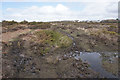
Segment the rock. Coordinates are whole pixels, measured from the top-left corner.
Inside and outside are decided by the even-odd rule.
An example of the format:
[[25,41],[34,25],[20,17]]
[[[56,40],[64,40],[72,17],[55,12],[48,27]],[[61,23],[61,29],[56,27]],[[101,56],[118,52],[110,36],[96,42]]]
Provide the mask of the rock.
[[24,54],[20,54],[21,57],[25,57]]
[[90,49],[85,50],[88,52],[89,52],[92,50]]

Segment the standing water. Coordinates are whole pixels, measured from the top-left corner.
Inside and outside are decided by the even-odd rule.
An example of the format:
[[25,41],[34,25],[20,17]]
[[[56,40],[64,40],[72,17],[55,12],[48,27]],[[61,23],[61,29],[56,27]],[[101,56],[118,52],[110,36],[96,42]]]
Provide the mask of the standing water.
[[[104,58],[106,59],[104,56],[103,58],[103,55],[107,55],[108,56],[110,54],[111,55],[112,54],[112,56],[109,57],[112,62],[113,58],[113,56],[117,54],[118,55],[117,53],[110,53],[108,51],[108,53],[104,53],[101,55],[100,53],[94,52],[80,52],[79,54],[79,51],[75,51],[73,55],[75,59],[80,60],[78,59],[82,59],[82,61],[84,61],[88,62],[88,63],[92,69],[100,74],[99,77],[104,78],[118,78],[118,77],[109,72],[104,69],[102,65],[103,65],[102,62]],[[67,33],[63,31],[60,32],[62,32],[72,39],[73,41],[73,46],[74,48],[76,44],[73,37]],[[108,61],[109,59],[107,58],[107,59]],[[114,60],[113,62],[115,62]],[[71,53],[72,55],[72,52]]]
[[[92,69],[100,74],[99,76],[102,78],[104,77],[105,78],[118,78],[115,76],[111,73],[105,70],[102,66],[102,59],[104,58],[102,58],[100,53],[94,52],[91,53],[87,52],[80,52],[78,55],[78,51],[77,53],[74,54],[76,54],[75,58],[77,59],[81,59],[83,61],[88,62],[88,63]],[[106,52],[106,54],[107,54],[107,53]],[[116,53],[115,52],[115,54],[116,54]]]

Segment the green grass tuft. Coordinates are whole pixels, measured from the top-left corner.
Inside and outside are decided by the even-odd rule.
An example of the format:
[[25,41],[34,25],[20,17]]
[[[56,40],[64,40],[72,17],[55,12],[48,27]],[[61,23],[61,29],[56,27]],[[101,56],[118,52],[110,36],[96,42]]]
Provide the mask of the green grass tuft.
[[[69,47],[72,43],[72,39],[65,35],[59,32],[54,31],[50,30],[43,30],[35,32],[36,37],[37,35],[38,42],[40,42],[47,47],[43,48],[45,49],[41,49],[41,53],[46,53],[47,52],[52,48],[56,49],[57,48],[64,48]],[[49,46],[49,50],[48,48]]]

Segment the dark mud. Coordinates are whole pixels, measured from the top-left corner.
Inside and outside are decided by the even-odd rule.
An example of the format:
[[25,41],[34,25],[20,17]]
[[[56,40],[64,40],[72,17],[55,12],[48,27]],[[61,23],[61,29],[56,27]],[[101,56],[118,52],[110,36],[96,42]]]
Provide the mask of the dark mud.
[[[95,72],[88,68],[88,64],[83,62],[80,60],[76,60],[73,58],[71,58],[63,55],[67,52],[65,50],[62,52],[55,51],[51,54],[41,55],[38,53],[39,51],[36,53],[31,52],[30,48],[30,44],[28,44],[24,41],[20,40],[16,40],[18,41],[10,42],[10,45],[6,44],[4,44],[6,50],[5,51],[8,49],[8,53],[4,54],[3,55],[3,78],[24,78],[50,78],[48,77],[55,78],[62,78],[79,77],[97,77],[96,74],[97,76],[96,72]],[[4,52],[4,47],[3,50]]]

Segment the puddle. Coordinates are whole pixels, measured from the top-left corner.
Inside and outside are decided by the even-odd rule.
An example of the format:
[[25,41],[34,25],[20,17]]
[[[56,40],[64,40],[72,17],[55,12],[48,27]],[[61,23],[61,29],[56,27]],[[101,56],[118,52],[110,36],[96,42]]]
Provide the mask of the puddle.
[[[102,78],[118,78],[111,73],[105,70],[102,66],[102,59],[104,59],[104,58],[112,62],[114,61],[110,60],[111,59],[114,57],[118,57],[114,55],[118,54],[116,53],[108,53],[110,54],[105,53],[99,54],[101,53],[93,52],[92,53],[86,52],[80,52],[76,51],[73,55],[75,59],[78,59],[76,60],[80,59],[84,62],[89,62],[87,63],[91,66],[89,67],[100,74],[98,75]],[[103,57],[104,54],[105,57]]]
[[[72,57],[72,56],[77,60],[81,59],[82,61],[87,62],[89,63],[87,64],[89,64],[91,69],[99,73],[99,77],[102,78],[118,78],[118,77],[109,72],[105,69],[103,67],[103,60],[108,62],[109,61],[111,63],[115,63],[116,64],[115,67],[117,65],[118,67],[118,65],[115,61],[115,60],[113,59],[118,58],[118,53],[104,52],[106,53],[101,52],[103,53],[93,52],[82,52],[77,51],[73,52],[69,52],[71,53],[67,55],[63,55],[66,56]],[[74,42],[74,37],[73,37],[67,33],[62,31],[60,31],[64,33],[73,40],[73,47],[77,46],[76,45],[75,40]],[[107,65],[108,68],[108,66],[110,67],[112,67],[108,65],[106,64],[105,63],[105,67]],[[113,66],[113,67],[115,70],[116,68]]]

